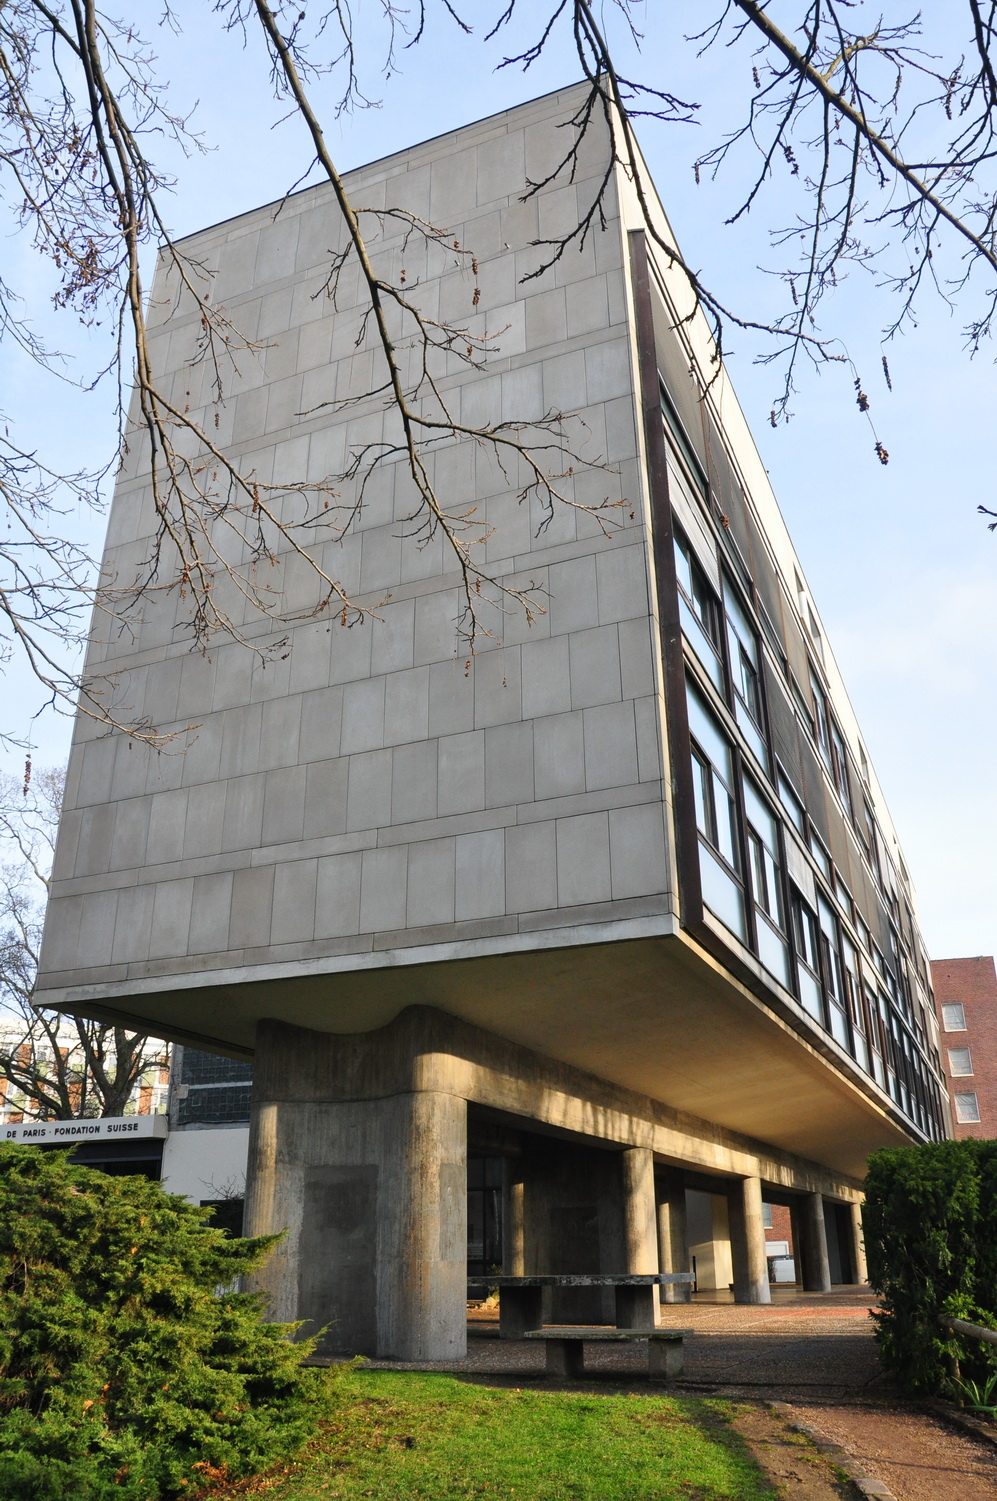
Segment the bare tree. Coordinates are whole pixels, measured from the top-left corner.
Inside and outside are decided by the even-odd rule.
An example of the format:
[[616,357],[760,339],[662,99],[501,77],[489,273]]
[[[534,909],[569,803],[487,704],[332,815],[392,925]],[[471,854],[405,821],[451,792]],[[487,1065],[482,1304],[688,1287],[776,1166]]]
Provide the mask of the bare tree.
[[0,1099],[15,1104],[27,1120],[54,1120],[122,1115],[142,1079],[167,1065],[166,1044],[109,1025],[36,1009],[32,999],[41,935],[42,899],[46,888],[62,796],[63,772],[47,769],[32,775],[29,763],[23,786],[0,775],[0,845],[10,857],[0,868]]
[[[280,569],[293,559],[315,573],[314,609],[350,628],[368,611],[326,567],[319,542],[344,536],[355,522],[378,466],[403,460],[411,476],[410,546],[443,538],[464,580],[461,630],[470,652],[494,610],[545,608],[532,588],[511,588],[488,573],[481,518],[435,484],[433,455],[458,440],[486,448],[540,507],[542,526],[559,504],[573,505],[583,437],[570,413],[551,410],[524,420],[467,425],[449,407],[439,379],[450,363],[485,364],[500,331],[479,326],[475,248],[399,207],[375,210],[353,202],[323,133],[318,98],[336,114],[369,105],[351,7],[339,0],[308,8],[290,0],[217,0],[215,8],[234,39],[261,35],[271,64],[267,85],[300,121],[303,145],[293,185],[322,176],[333,188],[344,232],[329,256],[326,295],[334,306],[344,277],[358,278],[368,300],[356,347],[373,355],[370,389],[394,414],[392,438],[351,452],[343,469],[307,483],[282,475],[267,483],[242,470],[215,435],[231,374],[259,351],[213,300],[210,268],[194,264],[170,238],[162,194],[170,187],[153,163],[157,137],[190,151],[200,147],[130,19],[114,20],[91,0],[8,0],[0,9],[0,192],[58,275],[57,304],[87,323],[112,327],[105,373],[122,388],[134,370],[135,399],[122,442],[145,444],[158,532],[137,578],[100,580],[82,548],[61,539],[58,513],[72,504],[99,504],[103,474],[61,474],[45,458],[0,435],[0,489],[11,520],[0,547],[0,603],[6,652],[23,651],[53,702],[69,701],[102,723],[157,743],[159,728],[110,700],[68,662],[66,648],[85,631],[90,607],[123,618],[143,594],[177,592],[192,649],[207,650],[226,637],[265,651],[243,634],[244,614],[281,617]],[[732,326],[767,333],[780,372],[772,423],[788,417],[799,361],[845,363],[859,409],[871,421],[869,396],[841,343],[821,323],[833,287],[850,268],[870,271],[891,297],[885,339],[912,325],[921,293],[971,297],[966,340],[974,350],[992,333],[996,296],[994,4],[963,0],[945,13],[944,56],[931,55],[918,15],[859,31],[855,0],[789,0],[783,5],[721,0],[710,14],[686,0],[690,49],[730,53],[732,90],[743,86],[743,123],[697,155],[697,175],[730,169],[745,189],[731,219],[759,209],[768,194],[775,263],[768,269],[786,297],[785,309],[765,318],[728,306],[669,243],[646,202],[632,122],[682,123],[698,117],[698,107],[669,89],[671,57],[650,48],[640,78],[621,73],[614,59],[639,45],[637,0],[616,0],[597,15],[588,0],[555,0],[529,10],[505,0],[481,29],[484,42],[511,42],[502,66],[529,69],[548,48],[572,47],[588,88],[551,177],[525,187],[527,198],[556,178],[572,181],[590,131],[608,137],[603,184],[582,222],[541,246],[540,274],[599,229],[616,170],[628,173],[643,204],[648,233],[689,285],[713,328],[719,360]],[[181,397],[160,387],[151,357],[140,261],[148,243],[158,242],[170,265],[173,298],[200,313],[200,339],[192,361],[210,372],[209,420],[197,421]],[[375,252],[379,235],[398,229],[432,253],[456,257],[468,270],[468,317],[450,322],[435,318],[412,283],[392,278]],[[420,0],[409,10],[381,0],[386,75],[397,69],[403,49],[425,44],[427,22],[435,13],[466,34],[479,17],[453,0]],[[55,369],[13,287],[0,280],[0,335]],[[620,500],[607,473],[604,497],[589,509],[610,529]],[[883,464],[889,453],[875,429],[871,444]],[[527,45],[515,41],[521,24],[534,29]]]

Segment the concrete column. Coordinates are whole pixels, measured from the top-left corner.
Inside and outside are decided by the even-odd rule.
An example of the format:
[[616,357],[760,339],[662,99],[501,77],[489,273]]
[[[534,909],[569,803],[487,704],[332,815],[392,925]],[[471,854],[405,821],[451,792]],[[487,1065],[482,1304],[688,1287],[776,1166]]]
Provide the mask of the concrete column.
[[[622,1153],[623,1218],[625,1266],[623,1270],[632,1273],[658,1273],[659,1257],[653,1154],[649,1148],[631,1148]],[[640,1327],[657,1324],[660,1306],[660,1289],[656,1286],[650,1288],[616,1289],[617,1323]]]
[[790,1208],[791,1232],[795,1282],[802,1289],[804,1282],[803,1259],[802,1253],[803,1237],[802,1223],[803,1219],[803,1214],[799,1203],[795,1199]]
[[656,1273],[659,1269],[653,1154],[649,1148],[633,1148],[622,1152],[624,1237],[626,1264],[623,1270],[633,1273]]
[[868,1283],[868,1270],[866,1257],[862,1219],[862,1205],[853,1203],[850,1207],[852,1232],[852,1254],[854,1279],[856,1283]]
[[273,1023],[261,1023],[257,1038],[257,1091],[251,1124],[246,1222],[248,1234],[287,1232],[253,1281],[277,1319],[304,1321],[307,1330],[322,1331],[322,1351],[372,1354],[409,1361],[461,1359],[466,1352],[466,1100],[441,1088],[418,1087],[419,1029],[386,1043],[383,1034],[335,1037]]
[[737,1182],[729,1191],[728,1198],[735,1303],[768,1304],[772,1300],[768,1276],[762,1209],[762,1192],[760,1178],[749,1177]]
[[801,1248],[800,1246],[804,1291],[829,1292],[831,1288],[830,1268],[828,1255],[823,1198],[818,1191],[805,1196],[800,1216]]
[[502,1238],[502,1270],[505,1275],[525,1276],[525,1197],[524,1166],[521,1158],[507,1159],[503,1163],[503,1215]]
[[[688,1246],[685,1188],[681,1175],[677,1173],[661,1173],[656,1178],[659,1262],[661,1272],[687,1272],[691,1270],[691,1261]],[[667,1303],[682,1303],[691,1301],[692,1285],[667,1285],[661,1288],[661,1301]]]
[[[466,1246],[467,1170],[466,1166],[467,1102],[449,1095],[422,1091],[383,1104],[400,1117],[398,1139],[393,1128],[386,1132],[381,1169],[382,1187],[378,1197],[377,1347],[403,1361],[461,1358],[466,1354]],[[447,1350],[450,1356],[430,1353]]]

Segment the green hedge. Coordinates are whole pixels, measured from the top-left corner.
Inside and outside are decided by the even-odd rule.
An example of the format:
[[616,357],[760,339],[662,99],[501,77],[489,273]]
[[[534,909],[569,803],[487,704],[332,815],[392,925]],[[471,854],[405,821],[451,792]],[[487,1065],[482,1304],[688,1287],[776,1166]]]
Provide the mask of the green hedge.
[[958,1360],[963,1378],[983,1379],[995,1366],[994,1348],[945,1334],[938,1320],[947,1314],[997,1329],[997,1141],[964,1140],[876,1152],[870,1159],[863,1216],[870,1282],[882,1298],[882,1313],[875,1315],[882,1359],[902,1387],[915,1393],[952,1393],[953,1358]]
[[267,1254],[271,1241],[231,1239],[209,1223],[210,1211],[197,1208],[139,1177],[111,1177],[70,1164],[64,1155],[4,1144],[0,1146],[0,1490],[6,1501],[156,1501],[195,1491],[212,1479],[250,1474],[299,1447],[314,1428],[322,1383],[318,1373],[300,1367],[309,1345],[289,1341],[287,1327],[265,1323],[256,1298],[224,1290]]

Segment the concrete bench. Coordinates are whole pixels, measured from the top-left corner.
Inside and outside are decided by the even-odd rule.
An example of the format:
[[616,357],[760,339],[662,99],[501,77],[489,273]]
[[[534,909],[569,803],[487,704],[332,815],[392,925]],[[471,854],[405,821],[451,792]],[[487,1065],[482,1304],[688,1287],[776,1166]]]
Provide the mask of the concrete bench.
[[646,1341],[648,1345],[648,1379],[665,1381],[681,1376],[683,1369],[683,1339],[691,1331],[655,1328],[633,1329],[614,1329],[586,1326],[548,1326],[541,1329],[526,1331],[523,1337],[532,1340],[544,1340],[546,1348],[546,1373],[551,1376],[574,1378],[585,1376],[584,1344],[595,1342],[623,1342]]
[[522,1338],[527,1330],[540,1326],[543,1316],[543,1289],[550,1288],[610,1287],[614,1290],[617,1327],[624,1330],[650,1327],[655,1316],[654,1288],[671,1285],[693,1285],[694,1279],[692,1273],[635,1273],[543,1274],[517,1275],[496,1274],[490,1277],[473,1277],[468,1279],[468,1286],[497,1287],[500,1295],[500,1334],[502,1338]]

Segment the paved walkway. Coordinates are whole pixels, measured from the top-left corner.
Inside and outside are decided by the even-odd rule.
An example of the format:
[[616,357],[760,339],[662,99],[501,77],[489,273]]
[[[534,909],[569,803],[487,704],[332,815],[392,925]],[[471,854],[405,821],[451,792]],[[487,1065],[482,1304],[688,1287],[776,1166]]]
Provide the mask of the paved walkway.
[[[661,1324],[692,1331],[685,1345],[684,1389],[719,1390],[770,1399],[873,1396],[887,1388],[879,1367],[869,1316],[870,1298],[867,1288],[848,1288],[824,1296],[777,1290],[770,1305],[741,1305],[722,1295],[698,1295],[691,1304],[664,1305]],[[544,1351],[540,1343],[499,1340],[495,1312],[474,1312],[469,1320],[468,1358],[458,1365],[437,1367],[499,1377],[543,1375]],[[646,1370],[646,1355],[639,1346],[591,1346],[585,1357],[595,1379],[626,1380],[639,1378]]]

